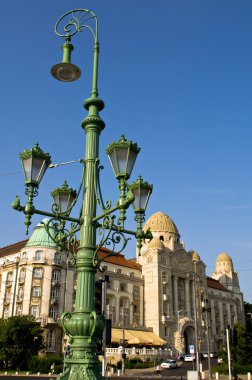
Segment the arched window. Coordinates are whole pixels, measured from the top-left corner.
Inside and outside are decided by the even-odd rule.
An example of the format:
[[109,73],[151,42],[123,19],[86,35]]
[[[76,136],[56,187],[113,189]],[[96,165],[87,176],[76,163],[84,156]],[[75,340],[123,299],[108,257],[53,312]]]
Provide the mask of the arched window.
[[41,250],[37,250],[35,253],[35,258],[34,256],[35,261],[40,261],[44,259],[44,252]]
[[57,321],[58,313],[58,307],[56,306],[52,306],[51,308],[50,306],[49,314],[50,318],[51,318],[55,321]]
[[21,286],[18,291],[18,301],[23,301],[23,293],[24,295],[23,289]]
[[55,351],[55,331],[51,330],[48,331],[47,342],[47,350],[50,351]]
[[34,268],[33,273],[33,277],[36,278],[42,278],[43,276],[43,268]]
[[57,252],[55,252],[54,255],[54,264],[56,265],[60,265],[62,261],[61,260],[61,255]]
[[25,269],[22,269],[20,272],[19,278],[19,282],[23,283],[25,280]]
[[39,306],[35,305],[34,305],[32,307],[31,305],[30,314],[30,315],[34,317],[36,320],[39,316],[40,311]]
[[12,285],[13,279],[13,273],[11,272],[9,272],[7,273],[6,286]]
[[4,320],[5,319],[9,318],[9,307],[5,307],[3,313]]
[[32,288],[32,296],[35,297],[40,297],[41,295],[41,287],[37,286],[36,286]]
[[52,271],[52,281],[58,281],[60,280],[60,276],[61,274],[60,270],[56,269]]

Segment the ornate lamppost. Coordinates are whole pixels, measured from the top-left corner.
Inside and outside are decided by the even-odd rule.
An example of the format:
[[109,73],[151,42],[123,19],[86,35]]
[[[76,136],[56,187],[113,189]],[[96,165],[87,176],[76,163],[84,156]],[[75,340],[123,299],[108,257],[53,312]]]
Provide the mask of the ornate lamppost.
[[[77,273],[77,289],[74,313],[64,312],[61,318],[63,328],[71,343],[71,350],[69,355],[65,357],[64,366],[65,370],[60,379],[102,379],[99,363],[96,353],[96,342],[101,337],[105,324],[105,316],[97,315],[94,309],[95,281],[95,273],[99,270],[103,270],[97,253],[99,248],[107,244],[113,249],[106,256],[116,255],[124,249],[129,239],[124,234],[134,235],[137,240],[137,245],[140,251],[142,239],[152,239],[151,231],[144,232],[142,228],[146,207],[153,187],[142,180],[140,175],[137,181],[130,185],[126,182],[130,177],[136,158],[140,150],[137,145],[122,136],[118,142],[114,142],[108,146],[107,151],[115,176],[118,181],[120,196],[114,207],[110,201],[104,203],[101,194],[99,176],[100,171],[99,160],[99,136],[105,125],[99,114],[104,107],[104,103],[98,96],[98,59],[99,55],[98,24],[97,16],[91,10],[81,9],[75,9],[63,15],[55,25],[55,34],[66,40],[62,46],[63,54],[62,62],[52,67],[51,74],[57,79],[64,82],[70,82],[79,78],[81,74],[80,69],[71,63],[71,53],[73,49],[71,38],[75,35],[86,30],[90,31],[94,39],[94,54],[92,87],[91,96],[83,102],[88,114],[81,124],[86,136],[85,158],[79,161],[83,164],[83,174],[78,192],[68,187],[66,181],[61,188],[57,188],[52,191],[54,201],[51,212],[36,209],[33,203],[34,198],[38,193],[38,188],[41,180],[51,162],[50,155],[42,151],[38,145],[20,154],[23,166],[28,199],[26,205],[22,207],[18,195],[13,203],[13,208],[24,213],[27,232],[33,214],[47,215],[50,219],[45,225],[45,229],[61,250],[69,249],[74,246],[77,250],[73,257]],[[134,209],[137,226],[136,231],[125,229],[126,209],[132,204]],[[73,218],[70,214],[81,192],[81,187],[85,187],[80,218]],[[97,215],[97,204],[102,211]],[[70,228],[65,224],[70,221]],[[116,250],[116,246],[121,243],[120,247]]]

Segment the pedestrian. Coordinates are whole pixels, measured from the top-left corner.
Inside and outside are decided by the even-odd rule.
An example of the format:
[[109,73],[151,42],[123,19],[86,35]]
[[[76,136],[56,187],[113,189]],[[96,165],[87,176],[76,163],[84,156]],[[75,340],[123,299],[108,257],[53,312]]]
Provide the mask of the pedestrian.
[[54,374],[55,368],[55,363],[52,363],[51,367],[50,367],[52,374]]
[[160,367],[159,363],[156,368],[156,371],[157,375],[161,376]]

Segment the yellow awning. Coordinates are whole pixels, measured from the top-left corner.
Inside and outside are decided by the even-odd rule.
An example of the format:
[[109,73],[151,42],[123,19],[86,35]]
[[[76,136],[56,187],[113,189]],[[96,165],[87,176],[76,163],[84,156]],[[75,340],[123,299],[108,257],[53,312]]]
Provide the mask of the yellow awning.
[[[129,344],[153,345],[159,346],[164,345],[167,343],[167,342],[154,333],[149,331],[133,330],[124,329],[124,338],[127,342]],[[123,338],[123,329],[116,329],[112,328],[112,343],[118,343],[122,342]]]

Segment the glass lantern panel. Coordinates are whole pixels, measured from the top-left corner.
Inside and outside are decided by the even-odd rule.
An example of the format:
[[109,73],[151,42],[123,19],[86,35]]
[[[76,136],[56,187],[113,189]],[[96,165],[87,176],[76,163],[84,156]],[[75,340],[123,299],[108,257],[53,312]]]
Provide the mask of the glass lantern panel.
[[149,194],[149,189],[141,189],[140,205],[140,208],[144,210],[146,209],[147,205],[148,198]]
[[127,174],[130,176],[134,166],[136,160],[137,154],[135,151],[130,150],[128,158],[127,170]]
[[46,167],[45,160],[40,158],[35,158],[34,156],[32,164],[32,180],[35,181],[40,182],[46,169]]
[[31,157],[29,158],[23,159],[23,163],[24,171],[25,179],[26,181],[30,181],[31,179]]
[[126,173],[126,166],[127,162],[128,148],[120,148],[116,150],[117,159],[118,163],[118,173],[116,174],[122,173]]
[[69,201],[69,194],[60,194],[59,198],[60,204],[60,212],[62,213],[66,212],[69,206],[68,207]]
[[134,210],[137,209],[141,208],[140,207],[140,189],[133,189],[132,191],[135,197],[135,199],[133,203],[133,206]]
[[119,174],[118,173],[117,156],[116,158],[115,150],[113,150],[109,155],[109,156],[113,170],[114,170],[115,175]]

